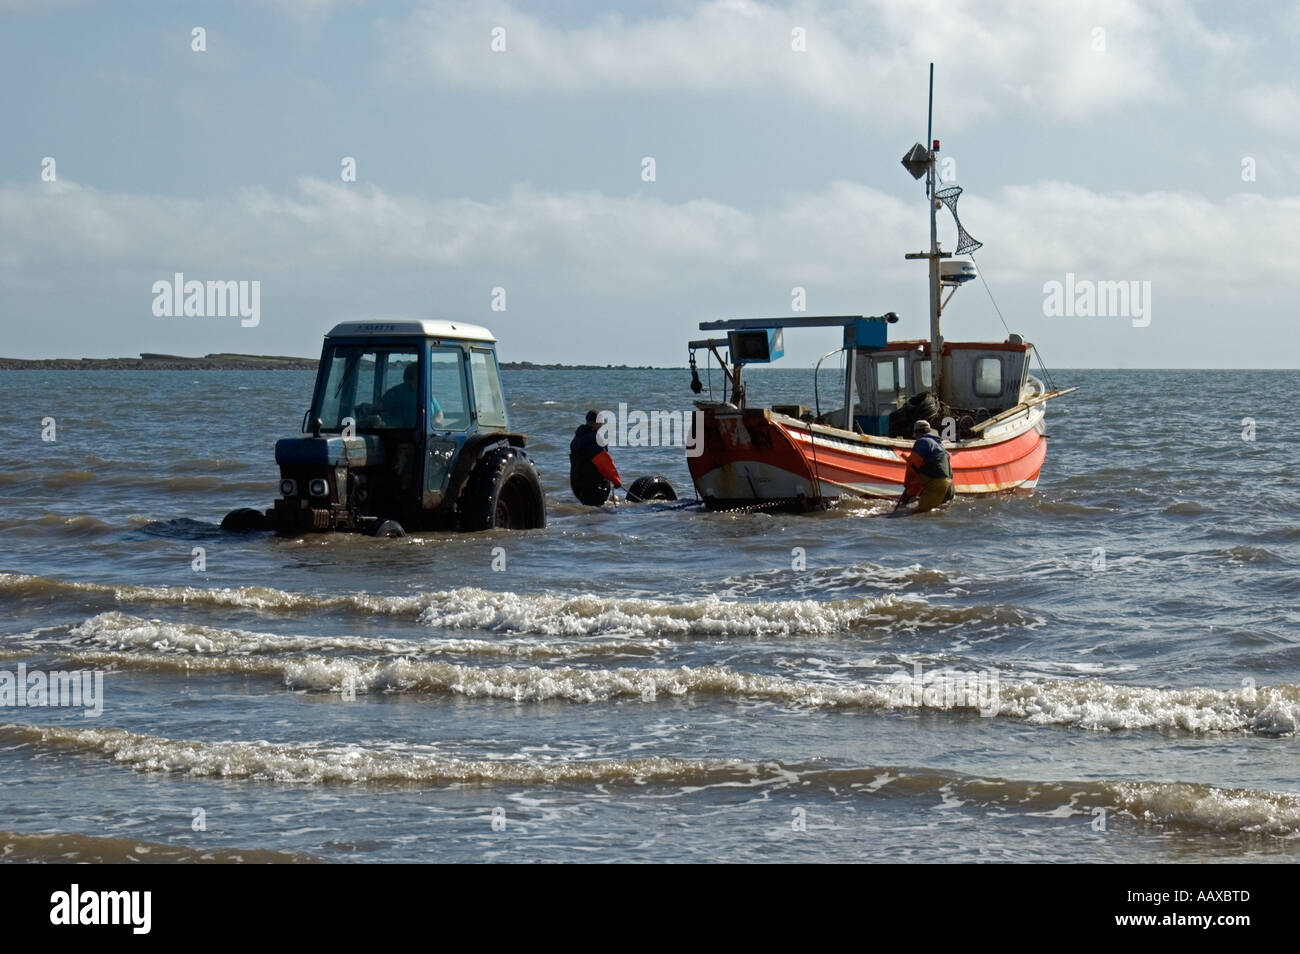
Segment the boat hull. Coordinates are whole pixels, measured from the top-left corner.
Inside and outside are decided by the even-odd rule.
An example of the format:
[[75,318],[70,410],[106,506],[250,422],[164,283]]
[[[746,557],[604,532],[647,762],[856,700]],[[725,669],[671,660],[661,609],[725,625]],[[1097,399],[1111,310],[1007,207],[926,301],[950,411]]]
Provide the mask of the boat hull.
[[[757,505],[812,510],[845,495],[873,498],[896,498],[902,493],[912,441],[871,436],[814,424],[764,409],[704,408],[701,453],[687,460],[698,493],[711,510]],[[980,439],[948,443],[956,493],[966,495],[982,495],[1035,487],[1046,455],[1046,435],[1041,405],[989,429]]]

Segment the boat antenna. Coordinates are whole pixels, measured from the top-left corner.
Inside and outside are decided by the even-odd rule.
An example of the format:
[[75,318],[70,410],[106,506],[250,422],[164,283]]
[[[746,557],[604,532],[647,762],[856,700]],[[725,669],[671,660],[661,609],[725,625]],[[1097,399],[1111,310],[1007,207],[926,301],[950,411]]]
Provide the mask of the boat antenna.
[[933,195],[935,190],[937,143],[932,136],[934,63],[930,63],[929,73],[929,89],[927,119],[927,144],[930,150],[927,183],[927,203],[929,207],[931,239],[930,257],[931,363],[933,389],[936,396],[942,399],[942,340],[939,324],[940,298],[939,251],[937,236],[937,210]]
[[942,253],[939,248],[937,233],[937,201],[935,195],[937,153],[939,144],[933,137],[933,90],[934,64],[930,63],[927,117],[927,141],[925,145],[916,143],[903,158],[902,164],[915,179],[926,178],[926,197],[930,220],[930,248],[928,252],[906,253],[905,259],[927,259],[929,263],[930,329],[930,346],[932,390],[936,397],[943,401],[942,380],[942,340],[939,324],[941,305],[940,259],[953,257],[948,253]]
[[[926,141],[928,145],[933,143],[932,130],[934,64],[930,62],[929,69],[929,87],[927,117],[927,132]],[[926,192],[928,198],[931,195],[932,187],[932,176],[927,178],[927,183]]]

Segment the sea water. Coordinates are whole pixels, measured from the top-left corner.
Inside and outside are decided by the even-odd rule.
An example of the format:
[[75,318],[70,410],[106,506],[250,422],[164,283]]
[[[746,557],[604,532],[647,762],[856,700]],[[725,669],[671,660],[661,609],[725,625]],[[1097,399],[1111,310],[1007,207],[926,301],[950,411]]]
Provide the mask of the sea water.
[[[1035,493],[959,500],[943,512],[891,519],[892,502],[851,501],[817,514],[712,513],[665,505],[581,507],[567,489],[567,442],[588,409],[691,410],[686,370],[506,371],[511,425],[526,434],[547,495],[549,526],[535,532],[419,533],[398,540],[322,534],[295,539],[221,533],[220,517],[237,506],[268,507],[276,494],[275,439],[296,434],[313,382],[307,372],[1,372],[4,465],[0,472],[0,672],[102,673],[100,712],[62,700],[0,706],[0,853],[7,859],[428,861],[1296,861],[1299,857],[1300,529],[1289,415],[1300,372],[1057,371],[1055,383],[1083,388],[1048,405],[1049,454]],[[662,472],[686,500],[693,496],[683,448],[612,447],[623,478]],[[749,380],[751,401],[812,404],[812,371],[758,369]]]

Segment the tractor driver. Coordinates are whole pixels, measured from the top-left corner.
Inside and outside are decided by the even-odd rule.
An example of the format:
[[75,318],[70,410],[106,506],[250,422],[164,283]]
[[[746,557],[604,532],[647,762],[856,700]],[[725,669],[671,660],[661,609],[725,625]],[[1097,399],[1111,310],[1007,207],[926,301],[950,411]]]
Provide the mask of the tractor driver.
[[[416,425],[416,410],[418,406],[418,363],[413,361],[404,368],[402,384],[394,386],[383,395],[382,402],[385,423],[390,427],[410,429]],[[433,424],[442,424],[444,420],[443,411],[435,398],[430,398],[430,419]]]

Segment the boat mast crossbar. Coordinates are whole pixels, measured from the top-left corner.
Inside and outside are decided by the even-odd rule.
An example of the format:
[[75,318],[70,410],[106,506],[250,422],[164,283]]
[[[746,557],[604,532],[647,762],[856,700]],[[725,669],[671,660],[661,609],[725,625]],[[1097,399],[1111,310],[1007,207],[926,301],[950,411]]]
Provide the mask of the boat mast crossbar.
[[700,348],[707,348],[717,360],[723,373],[731,387],[730,402],[738,407],[744,407],[744,390],[742,382],[742,372],[743,362],[736,361],[734,367],[729,366],[719,349],[728,347],[729,339],[725,338],[711,338],[688,341],[688,348],[691,353]]

